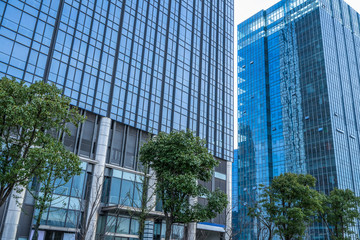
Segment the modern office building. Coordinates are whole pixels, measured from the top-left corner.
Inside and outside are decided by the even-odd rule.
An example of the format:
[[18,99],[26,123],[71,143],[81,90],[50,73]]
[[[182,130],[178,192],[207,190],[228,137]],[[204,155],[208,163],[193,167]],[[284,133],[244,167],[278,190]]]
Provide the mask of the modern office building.
[[[68,149],[78,154],[83,162],[83,174],[75,177],[56,194],[63,200],[59,203],[53,203],[43,217],[40,228],[40,239],[73,239],[82,220],[90,219],[91,238],[111,239],[137,239],[138,222],[135,214],[128,214],[140,204],[138,187],[141,183],[141,173],[137,159],[139,148],[149,135],[164,131],[192,129],[200,137],[206,139],[208,148],[220,162],[211,181],[205,185],[211,189],[219,188],[231,195],[231,164],[233,154],[233,0],[176,0],[172,1],[146,0],[32,0],[15,1],[5,0],[0,2],[0,76],[8,76],[23,80],[30,84],[36,81],[55,83],[88,118],[80,127],[69,126],[73,136],[65,138],[64,143]],[[32,196],[24,191],[18,200],[21,204],[21,208],[17,206],[13,197],[0,210],[2,239],[29,239],[32,233],[33,201]],[[195,233],[209,238],[219,239],[229,227],[232,218],[224,213],[206,222],[187,226],[177,225],[173,233],[173,239],[195,238]],[[159,209],[153,209],[150,220],[146,222],[146,239],[162,239],[165,230]],[[101,203],[94,216],[89,216],[88,208],[101,195]],[[198,201],[207,201],[199,197]]]
[[[238,150],[238,184],[239,219],[246,217],[246,208],[244,204],[250,204],[257,197],[259,184],[269,185],[273,177],[285,172],[308,173],[317,178],[317,189],[327,194],[334,188],[350,189],[360,196],[360,133],[360,15],[342,0],[283,0],[266,10],[261,11],[239,25],[237,34],[238,56],[237,78],[238,92]],[[244,229],[239,239],[255,239],[256,225],[254,221],[249,224],[235,227]],[[325,229],[319,225],[311,228],[309,232],[312,239],[326,239]]]

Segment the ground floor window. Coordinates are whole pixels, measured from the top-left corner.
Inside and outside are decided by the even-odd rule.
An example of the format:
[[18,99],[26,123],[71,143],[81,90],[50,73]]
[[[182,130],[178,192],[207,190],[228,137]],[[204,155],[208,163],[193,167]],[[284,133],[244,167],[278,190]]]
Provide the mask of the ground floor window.
[[[154,240],[161,240],[165,239],[166,226],[165,221],[156,221],[154,227]],[[172,227],[172,232],[171,239],[176,240],[183,240],[185,239],[184,234],[185,236],[185,227],[182,225],[178,224],[174,224]]]
[[[103,238],[106,240],[129,240],[138,239],[139,222],[136,218],[132,218],[128,216],[120,216],[108,215],[106,216],[100,216],[99,219],[97,231],[97,238],[101,239]],[[131,237],[128,236],[131,235]]]
[[[38,233],[38,240],[75,240],[75,233],[68,233],[59,231],[47,230],[39,230]],[[32,230],[29,240],[30,238],[31,240],[34,233],[34,230]]]

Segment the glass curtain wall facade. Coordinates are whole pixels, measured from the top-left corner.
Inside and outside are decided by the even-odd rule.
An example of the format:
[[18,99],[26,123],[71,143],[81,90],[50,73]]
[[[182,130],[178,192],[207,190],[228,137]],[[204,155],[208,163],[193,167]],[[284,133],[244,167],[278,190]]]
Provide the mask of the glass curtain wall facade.
[[[138,204],[138,186],[141,178],[140,165],[137,161],[139,148],[149,135],[164,131],[191,129],[199,136],[207,141],[208,148],[222,163],[212,181],[211,186],[220,186],[224,192],[231,182],[227,166],[233,158],[233,0],[176,0],[172,1],[148,0],[15,0],[2,0],[0,6],[0,76],[14,77],[30,84],[36,81],[43,81],[56,84],[66,96],[71,98],[71,104],[78,107],[87,118],[86,122],[79,127],[69,126],[73,136],[64,139],[65,146],[79,155],[84,162],[84,189],[77,191],[80,196],[73,196],[71,184],[66,195],[68,203],[60,215],[49,213],[44,218],[41,236],[71,238],[75,228],[71,223],[78,216],[87,217],[80,207],[70,203],[74,197],[86,201],[91,198],[95,172],[102,172],[104,177],[101,211],[99,228],[109,221],[116,223],[111,229],[109,239],[136,239],[135,230],[138,226],[137,220],[123,214],[115,219],[113,210],[109,207],[120,203],[127,206]],[[31,231],[31,216],[18,213],[18,230],[14,239],[30,237]],[[162,221],[148,225],[161,238]],[[26,194],[23,206],[31,213],[33,200]],[[208,221],[225,228],[226,222],[218,218]],[[119,229],[119,220],[128,222],[127,229]],[[1,214],[6,217],[7,210],[0,209]],[[129,192],[132,199],[124,198]]]
[[[360,126],[360,62],[360,15],[342,0],[283,0],[275,5],[258,13],[239,25],[237,34],[238,56],[237,76],[238,114],[238,164],[237,168],[239,180],[237,184],[238,192],[237,198],[239,203],[251,204],[257,197],[259,184],[269,185],[273,177],[285,172],[308,173],[317,178],[317,189],[327,194],[335,187],[352,189],[359,197],[360,136],[358,130]],[[238,239],[254,239],[256,232],[255,223],[250,220],[251,224],[239,225],[233,227],[244,229]],[[326,229],[320,225],[310,228],[309,233],[312,239],[326,239]],[[239,215],[233,222],[238,224],[246,215],[246,207],[238,203]],[[358,227],[354,230],[358,233]]]

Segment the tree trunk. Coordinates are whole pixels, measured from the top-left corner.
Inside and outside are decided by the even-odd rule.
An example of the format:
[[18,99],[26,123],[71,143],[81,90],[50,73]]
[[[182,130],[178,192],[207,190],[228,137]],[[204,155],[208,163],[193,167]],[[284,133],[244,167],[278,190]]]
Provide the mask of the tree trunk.
[[171,236],[171,228],[173,223],[171,219],[171,217],[166,217],[166,229],[165,236],[165,240],[170,240]]
[[335,224],[335,233],[334,236],[335,234],[335,239],[339,237],[338,224]]
[[[148,196],[147,196],[149,188],[149,177],[147,176],[148,172],[149,171],[145,170],[144,180],[142,188],[141,199],[141,212],[139,218],[139,229],[138,233],[139,237],[140,240],[143,240],[145,228],[145,223],[148,213],[147,205],[148,201]],[[146,165],[146,169],[148,168]]]
[[[2,207],[2,206],[6,201],[10,195],[14,187],[14,184],[12,184],[6,187],[1,186],[3,187],[1,187],[0,198],[0,207]],[[7,190],[4,189],[6,188]]]
[[[51,189],[54,189],[55,180],[52,184],[52,188],[51,185],[50,187],[53,168],[52,168],[50,173],[44,184],[45,186],[45,190],[43,194],[44,195],[35,201],[37,201],[40,203],[36,204],[35,207],[36,210],[36,205],[38,210],[39,208],[39,213],[37,217],[35,226],[34,227],[34,234],[32,240],[37,240],[38,238],[38,231],[41,221],[42,216],[45,210],[48,206],[46,206],[46,203],[48,199],[48,196],[53,193],[52,192]],[[36,193],[39,194],[39,193],[40,192]]]
[[261,229],[258,225],[256,233],[257,237],[257,240],[260,240],[261,233]]
[[87,229],[81,228],[79,233],[78,234],[77,233],[78,237],[77,239],[82,240],[86,240],[87,234]]
[[272,231],[270,227],[269,229],[269,233],[268,240],[272,240]]
[[144,221],[140,221],[139,224],[139,230],[138,235],[140,240],[143,240],[144,234],[145,225]]
[[345,234],[344,229],[343,218],[341,215],[340,220],[340,224],[341,232],[341,236],[344,240],[345,238]]
[[32,239],[33,240],[37,240],[38,238],[38,232],[41,220],[43,213],[44,210],[42,209],[40,209],[39,214],[38,214],[34,228],[34,233]]
[[[87,199],[85,207],[82,207],[84,210],[83,217],[81,217],[81,214],[77,215],[77,227],[75,228],[79,229],[80,227],[80,231],[78,233],[78,240],[86,240],[89,226],[90,223],[88,223],[87,218],[89,212],[90,210],[90,216],[93,210],[92,206],[89,206],[89,200],[87,196],[86,195],[86,199]],[[81,199],[80,202],[81,206],[82,206],[83,203]],[[88,191],[90,191],[89,189]],[[90,218],[91,220],[91,217]]]
[[144,236],[145,227],[146,215],[140,214],[139,221],[139,228],[138,235],[140,240],[143,240]]

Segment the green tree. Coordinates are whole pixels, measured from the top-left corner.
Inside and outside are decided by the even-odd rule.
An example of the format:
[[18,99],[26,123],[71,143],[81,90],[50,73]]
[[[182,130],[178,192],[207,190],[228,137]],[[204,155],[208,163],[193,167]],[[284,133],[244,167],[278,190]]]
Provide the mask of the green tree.
[[57,200],[62,200],[62,197],[55,197],[53,193],[57,189],[66,184],[72,177],[81,173],[81,168],[80,166],[81,162],[78,157],[78,156],[66,150],[62,143],[54,141],[52,144],[48,144],[46,148],[41,153],[46,160],[41,169],[38,173],[40,173],[36,178],[36,182],[38,183],[39,187],[35,193],[34,193],[29,189],[33,196],[35,200],[34,208],[37,210],[35,216],[34,214],[35,219],[33,239],[34,240],[38,239],[38,231],[41,221],[43,214],[49,207],[51,202],[55,202]]
[[355,196],[354,192],[348,189],[345,190],[341,189],[333,189],[328,196],[324,195],[323,200],[323,212],[320,212],[320,216],[325,223],[327,227],[332,240],[340,240],[351,239],[351,234],[355,233],[350,229],[355,226],[356,221],[360,216],[358,208],[360,207],[360,197]]
[[317,213],[321,208],[321,195],[315,190],[311,188],[315,187],[316,180],[313,176],[309,175],[289,173],[285,173],[273,179],[271,185],[264,188],[259,201],[267,220],[267,222],[272,222],[275,226],[275,231],[282,239],[286,240],[299,239],[303,237],[307,228],[312,222]]
[[[1,148],[0,153],[0,206],[2,206],[13,190],[22,191],[23,187],[26,187],[31,179],[36,175],[39,179],[48,177],[50,170],[48,167],[50,162],[60,159],[76,159],[75,156],[64,150],[59,140],[53,137],[52,132],[59,132],[63,134],[71,134],[65,124],[72,123],[76,125],[84,119],[78,112],[76,108],[70,108],[70,99],[61,95],[61,91],[54,85],[50,85],[43,82],[37,82],[30,85],[3,77],[0,81],[0,144]],[[68,170],[72,166],[65,166]]]
[[[194,136],[193,132],[189,131],[174,131],[168,134],[166,133],[161,133],[151,139],[141,147],[140,154],[140,160],[145,166],[147,165],[155,171],[156,178],[157,182],[156,187],[156,193],[162,203],[163,210],[165,217],[166,225],[165,240],[170,239],[172,225],[175,223],[181,223],[198,222],[213,218],[219,213],[223,211],[227,205],[227,199],[226,194],[218,190],[211,192],[201,185],[197,184],[198,180],[205,181],[209,181],[213,175],[213,170],[218,163],[205,147],[205,142],[198,137]],[[201,205],[198,203],[191,203],[190,199],[199,197],[200,196],[207,196],[207,205]]]

